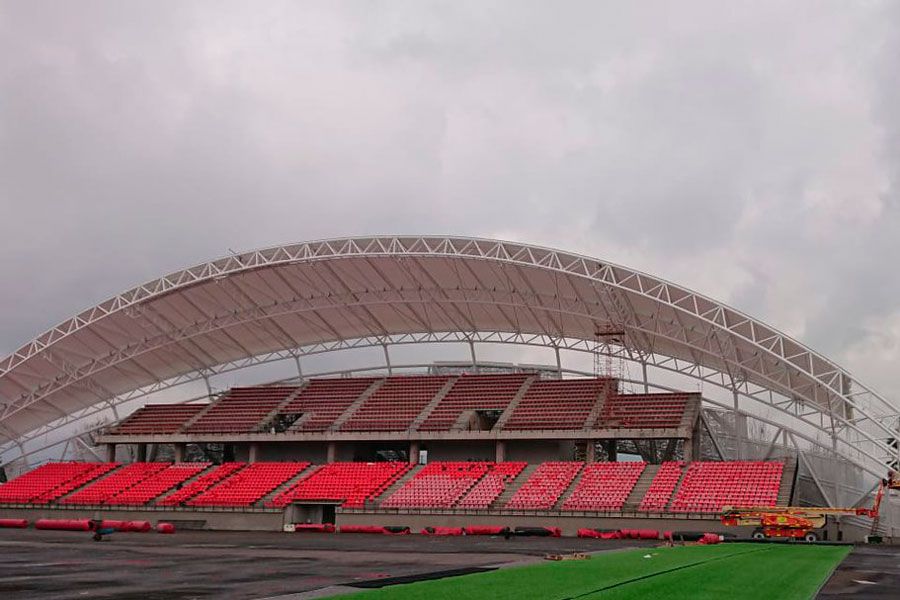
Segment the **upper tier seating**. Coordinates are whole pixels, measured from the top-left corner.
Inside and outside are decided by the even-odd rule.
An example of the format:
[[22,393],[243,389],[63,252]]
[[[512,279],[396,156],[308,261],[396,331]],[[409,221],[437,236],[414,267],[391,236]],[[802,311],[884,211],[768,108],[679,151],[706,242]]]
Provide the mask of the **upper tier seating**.
[[137,485],[125,490],[107,501],[106,504],[115,505],[143,505],[208,468],[211,463],[178,463],[169,466],[144,480]]
[[343,502],[342,506],[352,508],[360,508],[365,506],[366,502],[374,500],[412,467],[408,462],[348,462],[323,465],[274,498],[268,505],[281,508],[294,501],[326,500]]
[[639,510],[643,511],[664,512],[670,501],[673,493],[683,473],[683,461],[668,461],[661,464],[639,506]]
[[301,472],[309,466],[309,462],[258,462],[252,463],[203,493],[186,502],[190,506],[250,506]]
[[323,431],[329,428],[335,421],[357,399],[364,393],[377,378],[366,378],[333,378],[311,379],[301,392],[279,411],[282,414],[294,414],[298,413],[309,414],[297,427],[291,428],[300,431]]
[[441,400],[418,429],[425,431],[448,430],[457,422],[464,411],[483,410],[505,410],[529,375],[525,374],[506,374],[472,375],[464,374],[454,384],[450,391]]
[[724,506],[743,507],[772,506],[776,503],[782,477],[783,463],[777,462],[743,461],[745,462],[694,462],[690,463],[670,508],[671,512],[720,512]]
[[118,463],[57,462],[45,464],[19,476],[8,482],[0,485],[0,502],[11,503],[30,503],[45,504],[61,496],[116,467]]
[[492,465],[491,470],[482,477],[456,505],[457,508],[466,509],[488,509],[503,492],[509,483],[513,481],[528,464],[522,462],[505,462]]
[[610,395],[605,402],[599,421],[599,426],[609,428],[674,428],[681,425],[690,395],[679,393],[667,393],[665,394],[648,394]]
[[298,389],[290,386],[268,386],[259,387],[233,388],[195,422],[186,429],[188,433],[243,433],[258,431],[264,418]]
[[248,463],[240,462],[229,462],[221,464],[192,482],[162,498],[157,501],[155,505],[162,506],[177,506],[206,491],[213,486],[238,471],[246,467]]
[[582,476],[571,495],[563,502],[562,510],[607,511],[616,511],[620,510],[646,467],[646,462],[600,462],[586,465]]
[[529,387],[504,426],[505,430],[516,430],[539,429],[548,430],[583,429],[589,426],[587,420],[601,393],[611,388],[611,380],[597,378],[593,379],[554,380],[535,381]]
[[585,463],[577,462],[544,462],[516,492],[504,507],[508,509],[523,509],[546,510],[552,509],[583,467]]
[[430,462],[402,487],[396,491],[380,505],[384,508],[450,508],[466,494],[484,474],[490,470],[492,464],[484,462]]
[[447,376],[397,376],[387,378],[381,386],[359,406],[352,416],[341,427],[341,431],[403,431],[409,428],[413,421],[451,378]]
[[140,408],[129,416],[112,430],[111,433],[118,434],[170,434],[177,433],[185,423],[209,405],[205,404],[149,404]]
[[118,494],[136,485],[169,466],[169,463],[155,462],[140,462],[127,465],[101,479],[77,491],[66,497],[60,499],[59,503],[66,504],[98,505],[106,503]]

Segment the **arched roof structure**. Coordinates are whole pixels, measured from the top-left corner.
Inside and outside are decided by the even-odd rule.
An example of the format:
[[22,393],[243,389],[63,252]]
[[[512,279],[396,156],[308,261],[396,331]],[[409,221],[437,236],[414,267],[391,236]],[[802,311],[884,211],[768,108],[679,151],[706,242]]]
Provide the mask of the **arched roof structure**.
[[[721,303],[659,278],[595,258],[513,242],[482,239],[429,236],[380,236],[314,241],[235,254],[160,277],[122,293],[59,324],[0,361],[0,450],[64,424],[99,405],[112,406],[183,382],[266,361],[352,347],[438,341],[503,342],[614,353],[651,366],[699,379],[774,410],[806,429],[807,439],[830,438],[833,450],[874,474],[897,460],[898,405],[870,389],[833,362],[769,326]],[[598,341],[597,333],[610,327],[626,331],[615,344]]]

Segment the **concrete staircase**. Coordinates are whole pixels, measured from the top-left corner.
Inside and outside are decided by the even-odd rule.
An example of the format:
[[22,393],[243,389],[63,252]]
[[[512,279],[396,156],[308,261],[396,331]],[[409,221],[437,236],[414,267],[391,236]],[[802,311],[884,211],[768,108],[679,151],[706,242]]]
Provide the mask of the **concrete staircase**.
[[776,503],[779,506],[787,506],[791,505],[793,497],[793,492],[795,487],[798,459],[794,458],[790,458],[785,460],[783,471]]
[[289,479],[267,494],[263,498],[256,502],[254,506],[259,507],[265,507],[266,503],[272,501],[277,495],[290,488],[302,479],[310,475],[320,468],[320,465],[310,465]]
[[599,393],[594,405],[585,422],[585,429],[596,429],[606,400],[606,393]]
[[582,466],[576,475],[562,494],[561,494],[553,508],[555,510],[561,510],[564,503],[575,489],[583,477],[585,470],[585,465]]
[[375,507],[379,507],[384,500],[388,498],[399,489],[405,485],[426,466],[421,464],[416,464],[401,477],[390,486],[377,498]]
[[385,378],[381,378],[374,381],[370,385],[335,421],[327,430],[331,432],[338,431],[341,427],[371,395],[381,387],[386,380]]
[[295,398],[297,397],[308,384],[307,382],[302,382],[294,392],[290,394],[262,419],[255,430],[263,432],[266,431],[273,422],[276,417],[282,410],[286,406]]
[[534,375],[525,379],[519,389],[494,426],[495,431],[503,428],[512,415],[521,400],[532,383],[537,380],[538,376]]
[[459,379],[459,377],[453,377],[447,381],[447,382],[435,395],[423,409],[415,419],[410,426],[410,430],[417,431],[421,425],[446,396]]
[[660,467],[658,464],[648,464],[623,504],[623,511],[636,511],[649,488]]
[[670,509],[672,503],[676,497],[684,480],[686,474],[688,469],[688,464],[685,464],[682,469],[682,472],[678,482],[673,489],[671,496],[665,507],[666,510]]
[[519,474],[515,479],[507,484],[503,492],[494,501],[488,509],[495,510],[502,509],[523,484],[527,481],[540,465],[540,463],[529,463]]

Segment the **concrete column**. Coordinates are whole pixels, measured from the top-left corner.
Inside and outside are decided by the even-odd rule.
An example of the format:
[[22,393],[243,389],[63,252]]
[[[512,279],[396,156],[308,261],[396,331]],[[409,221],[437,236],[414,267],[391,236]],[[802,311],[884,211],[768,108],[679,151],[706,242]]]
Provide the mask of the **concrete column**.
[[248,450],[248,462],[252,463],[258,461],[259,454],[260,448],[258,442],[250,442]]
[[596,448],[594,440],[586,440],[586,449],[585,453],[586,457],[586,463],[592,463],[596,462]]
[[690,462],[694,460],[693,443],[693,437],[683,440],[683,460],[686,462]]
[[106,444],[106,462],[115,462],[116,454],[116,444],[108,443],[110,444]]
[[409,463],[414,464],[418,463],[420,447],[420,441],[411,441],[409,449]]
[[146,462],[147,458],[147,443],[138,443],[136,446],[136,462]]
[[617,462],[617,440],[613,439],[607,443],[607,447],[608,459],[611,462]]
[[185,460],[186,450],[186,443],[173,443],[174,449],[174,462],[182,462]]
[[335,462],[336,458],[336,443],[332,441],[327,443],[326,458],[326,462],[330,464],[331,463]]
[[495,462],[504,462],[506,459],[506,442],[503,440],[497,440],[495,446]]

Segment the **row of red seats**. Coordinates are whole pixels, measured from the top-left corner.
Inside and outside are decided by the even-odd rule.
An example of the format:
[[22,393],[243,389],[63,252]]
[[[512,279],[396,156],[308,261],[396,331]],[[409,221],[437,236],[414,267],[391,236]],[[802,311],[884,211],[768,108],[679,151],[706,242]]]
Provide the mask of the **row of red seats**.
[[147,404],[133,413],[112,430],[111,433],[124,434],[171,434],[179,432],[185,424],[202,410],[208,406],[207,404]]
[[159,506],[178,506],[206,491],[223,480],[246,467],[248,463],[240,462],[228,462],[220,465],[214,468],[209,472],[155,502]]
[[321,500],[342,502],[342,507],[359,508],[378,497],[413,466],[405,462],[338,463],[323,465],[274,498],[268,505],[275,507],[282,507],[294,501],[306,501]]
[[205,413],[185,430],[190,433],[220,433],[251,432],[259,430],[265,417],[298,390],[296,386],[267,386],[261,387],[233,388]]
[[457,508],[468,509],[487,509],[496,501],[506,488],[521,472],[528,464],[523,462],[507,462],[495,464],[488,473],[483,476],[456,505]]
[[380,504],[385,508],[452,508],[491,468],[491,463],[481,462],[433,462],[428,464],[408,482]]
[[562,506],[562,510],[609,511],[616,511],[620,510],[646,467],[646,462],[601,462],[587,465],[584,470],[582,476],[572,493],[564,502]]
[[186,502],[187,506],[230,506],[235,507],[250,506],[307,468],[310,463],[306,462],[257,462],[249,464],[244,468],[208,490]]
[[302,414],[306,416],[292,429],[302,431],[324,431],[336,421],[377,379],[368,377],[357,378],[323,378],[310,380],[298,395],[279,410],[280,414]]
[[380,387],[359,406],[354,413],[341,427],[341,431],[406,431],[415,419],[451,378],[447,376],[397,376],[387,378]]
[[119,465],[112,463],[54,462],[45,464],[16,478],[10,482],[0,485],[0,502],[13,503],[35,503],[42,504],[52,501]]
[[613,394],[607,397],[597,425],[601,427],[614,428],[674,428],[680,426],[686,409],[689,395],[681,393],[664,393],[662,394],[641,394],[625,395]]
[[97,505],[106,503],[118,494],[140,483],[160,471],[168,467],[170,463],[152,462],[145,463],[132,463],[127,465],[59,500],[61,504]]
[[125,490],[109,499],[104,503],[112,505],[144,505],[201,472],[209,467],[211,463],[179,463],[171,465],[143,480],[137,485]]
[[683,461],[668,461],[661,464],[639,506],[639,510],[646,511],[662,512],[666,509],[681,478],[683,473]]
[[670,508],[671,512],[719,512],[725,506],[749,507],[754,506],[774,506],[777,500],[783,472],[783,463],[779,462],[747,461],[709,462],[698,461],[690,463]]
[[455,383],[447,394],[437,405],[418,429],[425,431],[447,430],[455,424],[464,411],[479,410],[505,410],[529,376],[528,374],[507,374],[473,375],[464,374]]
[[599,400],[601,394],[610,389],[613,380],[601,379],[577,379],[575,380],[547,380],[532,382],[505,424],[505,429],[514,430],[541,429],[545,430],[562,429],[586,429],[588,417]]
[[505,508],[519,510],[551,510],[584,466],[582,462],[545,462],[529,477],[506,504]]

